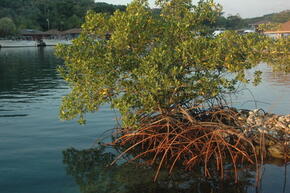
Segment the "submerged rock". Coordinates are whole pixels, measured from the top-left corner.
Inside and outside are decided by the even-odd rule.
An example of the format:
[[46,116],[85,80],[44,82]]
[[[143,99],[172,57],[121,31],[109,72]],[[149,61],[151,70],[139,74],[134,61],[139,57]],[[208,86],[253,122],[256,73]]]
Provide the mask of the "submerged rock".
[[290,115],[277,115],[264,112],[262,109],[254,109],[256,110],[248,111],[242,110],[238,113],[240,114],[239,119],[245,123],[241,129],[245,136],[252,138],[257,145],[264,145],[267,152],[271,157],[280,158],[286,158],[284,157],[290,158],[290,154],[289,150],[290,146]]
[[285,147],[284,149],[283,145],[279,144],[274,144],[276,145],[269,146],[267,150],[268,150],[268,152],[272,157],[277,158],[284,159],[285,157]]

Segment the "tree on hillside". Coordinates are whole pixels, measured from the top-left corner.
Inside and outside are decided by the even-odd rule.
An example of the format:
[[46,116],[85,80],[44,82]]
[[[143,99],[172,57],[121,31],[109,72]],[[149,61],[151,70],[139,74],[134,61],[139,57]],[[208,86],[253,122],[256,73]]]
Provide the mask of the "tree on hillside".
[[226,28],[229,29],[240,29],[246,27],[247,25],[242,18],[238,15],[230,15],[232,16],[228,16],[227,19]]
[[227,26],[227,20],[224,16],[220,15],[222,16],[217,17],[215,24],[215,27],[218,28],[226,28]]
[[95,5],[94,9],[93,10],[98,13],[107,13],[112,14],[117,10],[119,10],[124,11],[126,8],[126,6],[118,5],[113,5],[102,2],[97,2]]
[[79,17],[75,15],[74,15],[70,17],[66,20],[65,19],[64,28],[66,29],[77,28],[81,27],[82,21],[83,20]]
[[12,19],[7,17],[5,17],[0,19],[0,37],[3,37],[14,34],[16,31],[16,27]]

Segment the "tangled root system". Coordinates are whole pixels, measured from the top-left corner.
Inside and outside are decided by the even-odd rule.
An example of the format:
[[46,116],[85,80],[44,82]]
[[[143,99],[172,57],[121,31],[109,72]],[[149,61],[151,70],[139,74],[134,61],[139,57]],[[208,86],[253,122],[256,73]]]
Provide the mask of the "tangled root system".
[[239,129],[240,122],[237,118],[238,114],[235,110],[228,108],[214,108],[202,111],[197,108],[188,109],[180,108],[178,110],[165,114],[160,114],[152,116],[144,116],[141,120],[139,129],[135,130],[128,128],[122,128],[117,130],[117,136],[112,145],[123,147],[124,150],[117,159],[121,158],[125,154],[129,153],[134,155],[132,160],[140,159],[145,160],[148,164],[157,166],[156,173],[154,180],[156,180],[162,167],[168,167],[170,174],[176,165],[182,166],[187,170],[193,170],[196,168],[202,168],[203,172],[206,177],[211,177],[211,171],[216,170],[223,179],[225,169],[229,164],[233,167],[236,181],[238,180],[238,167],[245,162],[249,162],[257,166],[257,156],[253,145],[250,139],[247,139]]

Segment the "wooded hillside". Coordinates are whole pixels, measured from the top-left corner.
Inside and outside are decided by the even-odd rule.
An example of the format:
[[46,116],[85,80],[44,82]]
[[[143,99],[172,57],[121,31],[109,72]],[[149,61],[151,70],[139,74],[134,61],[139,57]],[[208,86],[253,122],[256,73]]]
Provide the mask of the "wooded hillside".
[[126,6],[122,5],[113,5],[105,3],[95,3],[94,0],[0,0],[0,18],[10,18],[16,26],[17,30],[29,28],[32,29],[45,30],[52,29],[65,30],[71,28],[79,27],[84,21],[84,17],[88,10],[93,10],[97,12],[105,12],[112,13],[118,9],[125,10]]

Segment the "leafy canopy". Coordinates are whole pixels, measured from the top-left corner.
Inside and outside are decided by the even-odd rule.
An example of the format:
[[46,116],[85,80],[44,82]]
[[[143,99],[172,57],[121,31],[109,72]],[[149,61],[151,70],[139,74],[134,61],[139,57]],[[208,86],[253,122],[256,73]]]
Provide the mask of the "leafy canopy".
[[[240,35],[232,31],[225,32],[217,37],[212,36],[209,26],[215,22],[217,17],[221,14],[221,6],[210,0],[203,0],[194,6],[190,0],[157,0],[156,4],[161,7],[160,17],[155,17],[150,9],[146,0],[134,0],[127,8],[125,12],[117,11],[111,16],[99,13],[89,12],[86,17],[86,22],[82,25],[83,31],[80,37],[74,41],[72,46],[61,45],[57,47],[57,55],[65,59],[65,64],[60,70],[64,78],[72,88],[71,93],[64,97],[60,113],[62,119],[72,119],[80,116],[80,121],[84,122],[83,115],[88,112],[96,112],[101,105],[108,103],[121,113],[123,126],[128,127],[138,126],[138,121],[145,114],[167,113],[180,106],[195,106],[213,101],[225,94],[234,91],[237,84],[241,82],[246,83],[250,81],[245,78],[245,70],[252,68],[262,61],[276,62],[289,59],[289,39],[274,40],[255,34]],[[252,81],[257,84],[260,79],[258,71]],[[111,33],[111,40],[105,40],[105,34]]]
[[16,27],[12,19],[11,19],[7,17],[2,17],[4,18],[0,18],[0,37],[1,37],[5,36],[4,37],[8,35],[13,35],[15,33],[16,29]]

